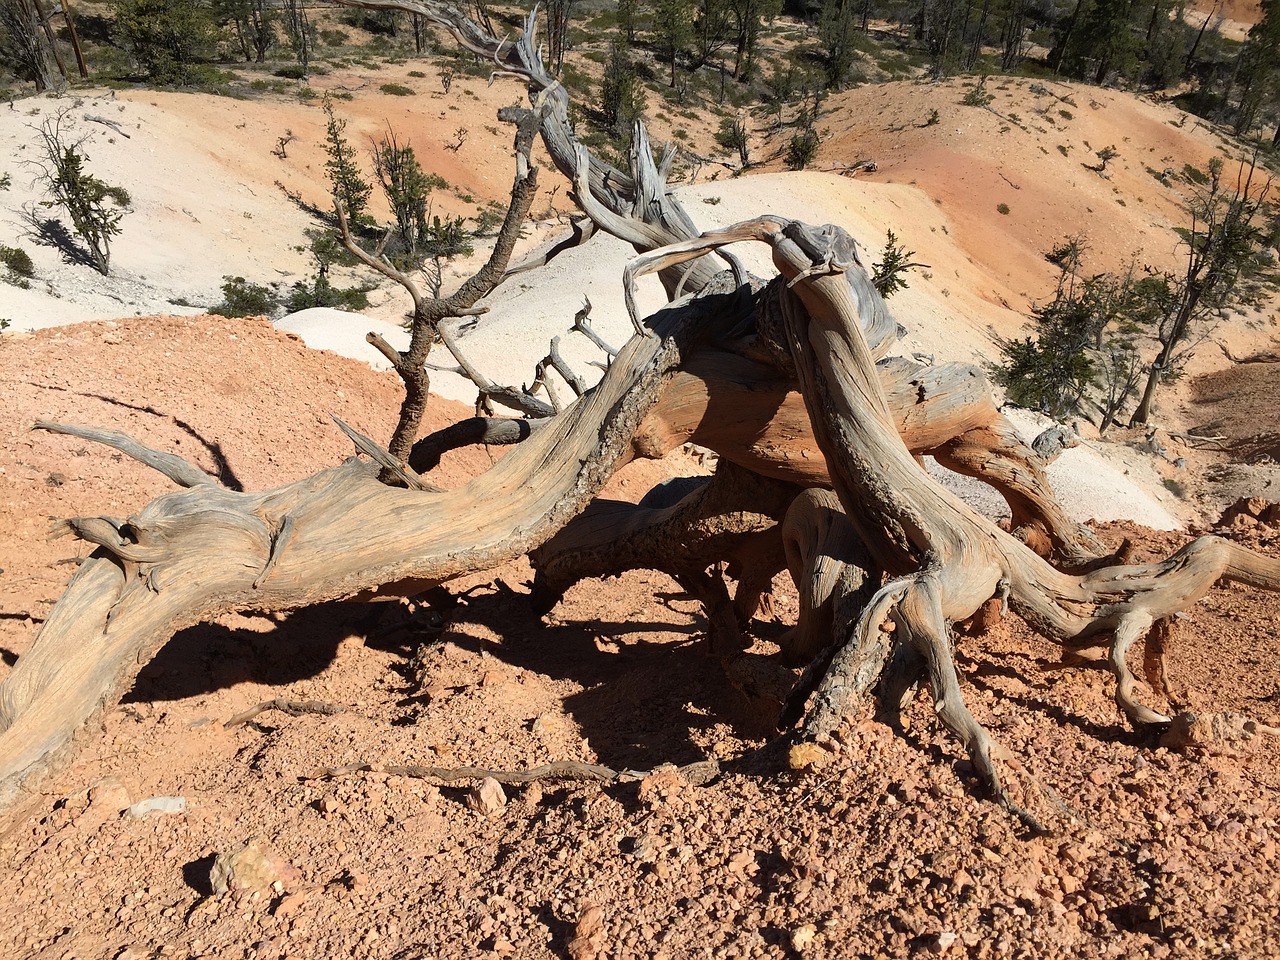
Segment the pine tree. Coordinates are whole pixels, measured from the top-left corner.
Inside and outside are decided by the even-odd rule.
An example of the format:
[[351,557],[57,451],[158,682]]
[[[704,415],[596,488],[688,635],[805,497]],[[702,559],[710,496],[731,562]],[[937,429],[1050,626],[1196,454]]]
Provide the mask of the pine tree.
[[105,276],[109,273],[111,239],[120,233],[120,222],[131,205],[131,198],[123,187],[108,184],[88,172],[86,168],[86,157],[81,150],[84,139],[68,144],[63,126],[68,112],[64,111],[45,121],[39,129],[45,159],[35,162],[51,200],[40,203],[45,208],[61,207],[71,220],[74,234],[87,247],[87,259],[96,270]]
[[601,93],[601,111],[605,125],[614,133],[629,139],[632,123],[643,114],[646,104],[644,89],[628,49],[621,42],[615,41],[610,45],[609,58],[605,65]]
[[436,188],[445,186],[443,179],[436,175],[426,173],[421,166],[411,145],[400,145],[394,131],[390,132],[375,144],[373,154],[375,171],[395,218],[396,234],[402,246],[403,257],[407,260],[417,259],[431,232],[431,225],[428,219],[429,194]]
[[116,0],[116,27],[133,57],[154,83],[188,85],[199,79],[198,67],[214,53],[220,34],[206,6],[194,0]]
[[327,96],[322,104],[327,119],[326,130],[326,152],[329,158],[325,163],[325,168],[335,199],[342,203],[351,222],[361,223],[373,187],[362,175],[355,158],[355,150],[343,135],[348,121],[336,117],[331,100]]
[[678,57],[687,50],[693,39],[693,9],[690,0],[655,0],[653,29],[655,44],[660,56],[670,67],[670,86],[674,88],[676,84],[676,66]]

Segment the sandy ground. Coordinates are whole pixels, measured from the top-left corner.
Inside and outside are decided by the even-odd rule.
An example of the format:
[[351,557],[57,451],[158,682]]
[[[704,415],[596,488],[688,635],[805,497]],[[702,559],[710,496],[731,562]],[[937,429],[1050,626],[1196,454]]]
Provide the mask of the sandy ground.
[[[1006,813],[977,797],[970,766],[918,698],[901,733],[866,716],[843,732],[822,770],[793,778],[757,755],[779,703],[761,678],[785,681],[768,656],[797,601],[780,577],[775,609],[733,677],[702,654],[697,607],[657,574],[578,586],[547,619],[523,603],[528,566],[515,563],[450,586],[459,602],[440,622],[407,623],[404,612],[333,604],[280,617],[234,616],[175,636],[72,765],[0,822],[0,957],[902,956],[919,950],[965,956],[1274,956],[1277,951],[1276,741],[1243,728],[1174,751],[1121,725],[1104,669],[1062,666],[1057,651],[1012,617],[983,638],[957,638],[973,712],[1076,812],[1051,837],[1028,837]],[[71,112],[102,177],[128,185],[137,206],[113,252],[118,275],[105,280],[35,248],[40,281],[31,292],[5,286],[0,314],[35,332],[0,335],[0,379],[7,406],[0,451],[0,654],[7,665],[26,649],[84,547],[43,538],[52,517],[131,513],[167,486],[108,450],[27,429],[38,415],[109,426],[185,455],[247,490],[288,482],[350,454],[330,411],[377,437],[388,433],[399,390],[392,375],[303,343],[261,320],[153,317],[216,301],[222,275],[291,280],[310,269],[297,245],[309,220],[272,185],[279,178],[315,204],[323,198],[318,107],[144,93],[86,99]],[[1162,104],[1054,85],[1073,105],[1010,84],[988,110],[959,106],[964,84],[867,88],[830,100],[820,173],[700,182],[681,195],[701,223],[729,223],[766,209],[848,224],[874,253],[889,226],[930,265],[894,303],[913,350],[973,361],[991,357],[992,336],[1017,331],[1019,310],[1051,289],[1046,244],[1087,226],[1100,270],[1137,245],[1155,257],[1177,202],[1144,167],[1205,162],[1216,137]],[[1218,589],[1190,611],[1174,653],[1174,680],[1195,708],[1280,722],[1280,604],[1242,587]],[[476,357],[515,381],[589,294],[600,327],[622,337],[617,280],[624,254],[598,246],[550,272],[550,288],[513,285],[494,298],[492,320],[467,338]],[[1123,482],[1141,475],[1154,507],[1207,526],[1224,499],[1267,491],[1265,469],[1210,450],[1190,450],[1180,473],[1124,436],[1108,457],[1122,486],[1084,492],[1083,508],[1137,509]],[[486,806],[467,789],[377,772],[326,778],[321,770],[361,761],[518,769],[566,759],[645,769],[706,759],[724,763],[718,780],[696,787],[669,771],[607,788],[555,783],[508,789],[507,803]],[[1166,428],[1217,424],[1240,444],[1271,430],[1263,400],[1275,365],[1244,364],[1225,385],[1223,351],[1213,350],[1160,411]],[[419,98],[358,97],[350,111],[365,133],[397,109],[435,165],[463,114],[478,152],[493,109],[511,95],[465,80],[448,101],[421,85]],[[14,188],[0,195],[8,230],[29,194],[20,165],[31,122],[60,103],[24,100],[0,128],[0,169],[14,169]],[[215,896],[210,868],[254,839],[271,854],[241,895]],[[511,176],[504,162],[463,156],[445,177],[479,198],[502,196]],[[1276,328],[1269,312],[1239,318],[1216,335],[1236,357],[1269,344]],[[223,723],[274,697],[343,706],[339,715],[263,713],[245,724]],[[1120,524],[1103,527],[1105,538],[1137,537],[1144,556],[1166,556],[1184,536]],[[614,480],[614,494],[633,497],[688,462],[643,466]],[[1277,556],[1277,529],[1241,518],[1227,532]],[[443,467],[447,485],[485,469],[490,454],[469,450]],[[1121,151],[1109,182],[1079,166],[1109,142]],[[121,815],[129,802],[182,796],[182,812]],[[826,169],[871,155],[877,173],[851,179]],[[404,296],[387,289],[371,315],[394,324]],[[120,118],[129,139],[82,118],[87,112]],[[298,136],[283,161],[269,150],[286,129]],[[431,414],[439,424],[465,409],[440,399]],[[937,105],[942,123],[914,127]]]

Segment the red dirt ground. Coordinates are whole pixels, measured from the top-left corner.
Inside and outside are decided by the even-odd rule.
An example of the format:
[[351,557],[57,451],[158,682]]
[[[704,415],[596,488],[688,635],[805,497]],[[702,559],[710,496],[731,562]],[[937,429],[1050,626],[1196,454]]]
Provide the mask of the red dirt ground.
[[[918,951],[964,956],[1274,957],[1280,951],[1276,740],[1258,733],[1174,751],[1127,729],[1112,702],[1113,681],[1099,665],[1063,668],[1058,651],[1011,617],[986,636],[957,638],[966,694],[978,719],[1075,812],[1049,836],[1029,836],[1009,814],[977,796],[970,766],[922,697],[911,704],[904,733],[865,716],[842,731],[825,766],[801,776],[758,754],[777,704],[701,654],[698,608],[656,573],[580,585],[544,620],[522,603],[528,566],[513,564],[448,586],[461,600],[444,625],[416,633],[389,611],[336,603],[283,616],[236,615],[177,635],[89,736],[78,759],[0,822],[0,956],[61,958],[224,957],[899,957]],[[167,488],[164,481],[107,449],[28,429],[37,416],[116,427],[252,488],[283,483],[349,455],[349,444],[327,418],[330,411],[377,437],[388,432],[399,391],[395,380],[333,355],[310,352],[258,319],[164,318],[84,325],[0,339],[0,379],[8,413],[0,429],[0,651],[7,664],[26,647],[84,548],[71,540],[44,541],[51,517],[104,513],[124,516]],[[1173,681],[1195,708],[1280,723],[1280,598],[1230,586],[1218,589],[1188,613],[1172,656]],[[507,804],[486,815],[468,805],[469,788],[377,772],[318,778],[319,770],[357,762],[521,769],[564,759],[643,769],[708,759],[722,762],[720,777],[697,787],[669,771],[607,788],[549,782],[507,790]],[[261,888],[217,896],[209,881],[213,861],[256,838],[274,856]],[[273,697],[340,704],[339,715],[266,713],[230,729],[223,722]],[[1113,524],[1103,537],[1137,536],[1144,556],[1166,556],[1181,538]],[[186,812],[130,817],[120,806],[158,796],[184,796]],[[1280,531],[1240,519],[1233,535],[1280,556]],[[454,483],[490,462],[483,450],[447,462],[440,481]],[[650,464],[614,488],[636,495],[667,470]],[[790,620],[795,596],[779,582],[778,615]],[[746,657],[760,667],[773,645],[761,638]],[[462,409],[436,402],[438,422]]]

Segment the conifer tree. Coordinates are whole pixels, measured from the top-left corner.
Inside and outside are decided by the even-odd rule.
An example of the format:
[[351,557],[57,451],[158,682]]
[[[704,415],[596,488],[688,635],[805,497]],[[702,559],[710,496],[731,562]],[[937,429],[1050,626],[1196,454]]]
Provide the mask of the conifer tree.
[[355,151],[343,134],[348,122],[336,116],[331,100],[327,96],[322,104],[327,119],[326,130],[326,151],[328,158],[325,163],[325,169],[335,198],[342,203],[350,220],[355,223],[361,222],[373,187],[363,176],[355,159]]

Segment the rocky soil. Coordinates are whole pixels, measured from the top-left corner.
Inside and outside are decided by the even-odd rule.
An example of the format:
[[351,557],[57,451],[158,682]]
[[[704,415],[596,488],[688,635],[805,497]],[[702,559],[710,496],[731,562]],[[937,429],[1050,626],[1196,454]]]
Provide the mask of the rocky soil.
[[[1277,742],[1267,729],[1280,723],[1280,598],[1233,587],[1218,589],[1188,613],[1172,655],[1172,685],[1206,718],[1171,745],[1129,730],[1117,715],[1110,676],[1098,663],[1064,666],[1058,651],[1011,616],[984,636],[958,636],[965,691],[974,712],[1012,752],[1015,782],[1032,776],[1062,801],[1043,837],[978,795],[968,762],[917,697],[898,731],[866,714],[846,726],[811,773],[795,774],[763,746],[777,709],[776,622],[757,622],[758,641],[730,673],[702,653],[698,608],[656,573],[582,584],[545,620],[523,603],[529,569],[517,563],[448,586],[457,603],[443,614],[332,604],[283,616],[238,615],[177,635],[85,742],[78,760],[0,822],[0,956],[64,958],[221,957],[898,957],[917,952],[961,956],[1274,956],[1278,953]],[[392,378],[330,354],[309,351],[261,321],[174,317],[84,325],[0,339],[0,377],[7,406],[0,449],[0,651],[7,665],[25,649],[84,546],[43,537],[52,517],[130,512],[166,487],[136,464],[80,441],[27,430],[37,415],[117,427],[252,488],[288,481],[350,454],[329,411],[375,434],[388,430],[398,388]],[[567,760],[644,772],[611,785],[545,780],[521,786],[423,779],[385,770],[412,765],[518,771]],[[1280,531],[1258,505],[1225,528],[1250,546],[1280,556]],[[1166,556],[1182,536],[1110,524],[1104,538],[1137,537],[1143,556]],[[646,465],[615,480],[614,494],[637,495],[681,464]],[[454,484],[490,462],[482,449],[454,457],[439,479]],[[276,699],[330,712],[246,711]],[[792,619],[795,597],[779,579],[778,619]],[[438,419],[461,410],[437,402]]]

